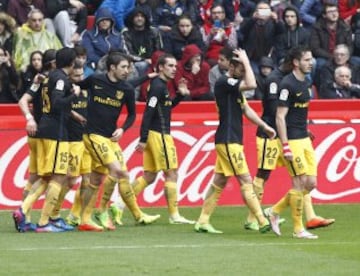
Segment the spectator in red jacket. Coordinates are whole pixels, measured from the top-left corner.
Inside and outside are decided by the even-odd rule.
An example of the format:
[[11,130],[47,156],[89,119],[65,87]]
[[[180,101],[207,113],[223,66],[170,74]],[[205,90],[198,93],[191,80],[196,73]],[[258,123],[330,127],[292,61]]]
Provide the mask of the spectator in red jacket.
[[360,12],[360,0],[338,0],[338,5],[340,18],[344,20],[345,22],[349,24],[351,20],[352,16],[359,12]]
[[225,12],[224,7],[220,4],[215,4],[211,9],[211,21],[205,22],[201,29],[202,36],[207,49],[205,56],[206,59],[212,67],[216,64],[218,59],[220,50],[225,46],[232,48],[237,48],[238,42],[236,30],[232,23],[227,19],[225,17]]
[[187,86],[190,91],[190,95],[184,100],[194,100],[198,101],[205,100],[214,100],[213,96],[210,92],[210,84],[208,79],[210,68],[209,64],[203,60],[201,51],[196,44],[190,44],[185,47],[183,53],[182,59],[178,63],[175,79],[176,86],[185,79]]

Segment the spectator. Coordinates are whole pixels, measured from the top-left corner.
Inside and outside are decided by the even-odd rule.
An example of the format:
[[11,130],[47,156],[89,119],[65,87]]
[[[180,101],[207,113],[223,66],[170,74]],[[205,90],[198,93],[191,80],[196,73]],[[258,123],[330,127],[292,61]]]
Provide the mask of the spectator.
[[79,43],[81,39],[81,36],[87,25],[87,14],[88,16],[87,8],[85,4],[85,0],[70,0],[66,1],[62,0],[46,0],[47,11],[49,12],[49,16],[53,19],[55,30],[59,37],[65,47],[73,47]]
[[185,46],[191,44],[195,44],[203,51],[205,50],[205,46],[203,41],[202,36],[197,26],[194,26],[190,18],[187,14],[183,14],[185,15],[180,16],[178,21],[176,25],[172,30],[170,34],[170,38],[168,46],[165,49],[166,52],[173,54],[176,59],[180,60],[182,57],[183,50]]
[[331,59],[336,45],[341,44],[347,45],[351,53],[352,49],[352,32],[350,27],[341,19],[339,17],[338,7],[333,4],[325,4],[323,11],[323,17],[318,20],[314,26],[311,32],[310,41],[310,47],[314,57],[316,58],[316,71],[319,71],[326,62]]
[[340,66],[335,69],[334,76],[334,82],[329,83],[322,87],[319,94],[320,98],[327,99],[339,99],[360,98],[360,84],[352,83],[351,78],[351,70],[346,66]]
[[257,5],[254,13],[252,17],[248,19],[245,19],[241,26],[241,30],[243,34],[244,38],[244,49],[246,50],[252,65],[255,74],[259,73],[258,72],[258,63],[261,57],[271,55],[275,43],[275,39],[273,39],[283,32],[284,28],[282,23],[278,22],[278,18],[276,13],[271,11],[269,4],[261,0]]
[[176,87],[185,80],[187,87],[190,91],[190,95],[186,96],[184,100],[193,100],[197,101],[206,100],[213,100],[214,98],[210,92],[209,75],[210,67],[208,63],[203,60],[201,50],[194,44],[190,44],[185,47],[181,61],[178,64],[175,79]]
[[[152,73],[157,72],[157,62],[160,56],[161,56],[166,53],[163,51],[155,51],[152,56],[151,59],[152,61],[146,73],[148,75]],[[148,79],[141,85],[139,99],[138,97],[138,101],[145,102],[147,98],[147,94],[149,89],[151,79]],[[170,97],[170,98],[174,98],[176,95],[176,87],[175,82],[176,81],[172,80],[168,82],[167,83],[167,87],[169,91]]]
[[114,17],[114,25],[117,29],[121,31],[124,26],[124,20],[129,13],[134,9],[135,5],[135,0],[103,0],[103,1],[96,13],[97,14],[101,8],[106,8],[113,13]]
[[216,81],[223,75],[227,72],[230,64],[230,61],[233,55],[233,49],[228,47],[225,47],[220,50],[218,59],[217,64],[210,69],[209,76],[210,92],[213,97],[214,97],[214,90]]
[[346,23],[350,24],[352,17],[353,16],[357,13],[360,12],[360,1],[358,0],[338,0],[339,14],[341,19],[343,19]]
[[301,5],[300,8],[300,13],[301,21],[304,27],[308,29],[311,29],[312,27],[320,17],[321,17],[323,8],[323,3],[327,0],[304,0]]
[[348,46],[344,44],[340,44],[336,46],[331,60],[326,63],[326,65],[322,67],[315,79],[315,84],[320,91],[322,86],[326,86],[334,82],[334,73],[336,69],[341,66],[345,66],[349,68],[352,73],[352,80],[356,83],[360,83],[360,70],[358,66],[351,61],[350,56],[350,52]]
[[95,22],[95,26],[90,30],[86,30],[83,35],[81,45],[87,49],[88,59],[88,63],[92,68],[96,68],[98,61],[111,50],[120,50],[124,47],[122,39],[120,33],[116,30],[115,25],[115,20],[112,15],[111,11],[107,8],[99,8],[96,14]]
[[21,74],[21,84],[19,90],[20,92],[19,99],[31,85],[36,74],[40,73],[42,71],[43,63],[43,54],[41,51],[35,50],[37,51],[32,52],[30,56],[29,64],[26,69],[26,71]]
[[220,3],[221,5],[222,1],[212,0],[195,0],[192,6],[192,10],[194,11],[194,16],[193,21],[195,18],[195,21],[196,25],[201,26],[209,22],[211,22],[211,10],[214,5]]
[[14,34],[16,30],[16,23],[15,19],[6,13],[4,12],[0,12],[0,46],[5,48],[10,54],[11,55],[12,54],[12,50]]
[[[274,69],[274,63],[271,57],[263,57],[260,59],[259,66],[259,73],[255,75],[256,79],[257,86],[252,97],[247,97],[247,99],[260,100],[262,100],[266,92],[265,90],[267,89],[266,84],[267,78],[269,75]],[[246,96],[246,92],[245,90],[245,94]]]
[[0,47],[0,103],[16,103],[19,99],[16,91],[18,87],[19,77],[17,74],[14,64],[9,53],[4,47]]
[[54,33],[55,33],[55,30],[51,19],[47,18],[48,16],[45,5],[44,0],[12,0],[8,2],[7,11],[7,13],[11,16],[16,20],[18,26],[22,26],[23,24],[27,23],[28,19],[28,13],[34,9],[38,9],[39,10],[43,13],[46,18],[44,21],[45,21],[45,25],[48,30]]
[[213,67],[217,62],[219,55],[219,51],[225,46],[236,49],[238,44],[236,31],[231,22],[225,18],[225,14],[224,7],[219,4],[215,4],[211,9],[211,21],[206,22],[201,28],[202,37],[207,49],[205,57],[208,62]]
[[148,68],[151,62],[151,57],[154,52],[163,48],[162,39],[160,35],[158,30],[150,25],[150,21],[147,14],[140,8],[137,7],[128,15],[125,21],[126,27],[122,31],[122,36],[124,43],[124,48],[126,53],[131,57],[134,62],[135,67],[139,75],[144,75]]
[[179,17],[185,13],[185,7],[180,0],[164,0],[162,4],[155,10],[153,21],[153,25],[157,27],[160,31],[163,41],[164,45],[167,49],[170,42],[170,33],[173,27],[177,22]]
[[18,70],[24,72],[26,69],[29,63],[31,53],[36,50],[39,50],[43,52],[49,49],[59,49],[63,47],[57,36],[53,33],[45,29],[44,20],[44,16],[42,12],[38,9],[34,9],[30,11],[28,18],[28,22],[24,24],[16,31],[14,44],[13,55],[17,71]]
[[352,16],[350,24],[353,34],[353,54],[352,58],[359,66],[360,64],[360,12]]
[[86,48],[80,45],[77,46],[75,46],[74,49],[76,53],[76,62],[82,66],[83,67],[84,77],[85,78],[86,78],[95,72],[94,71],[89,65],[88,67],[87,56],[87,52]]
[[141,8],[147,16],[151,24],[152,24],[153,18],[152,7],[150,5],[147,0],[136,0],[136,6],[137,8]]
[[277,59],[277,63],[282,59],[284,59],[288,51],[292,48],[300,45],[307,46],[309,45],[310,33],[308,30],[301,26],[299,14],[297,8],[294,6],[287,6],[284,10],[282,15],[285,29],[285,31],[276,38],[275,47],[275,52]]

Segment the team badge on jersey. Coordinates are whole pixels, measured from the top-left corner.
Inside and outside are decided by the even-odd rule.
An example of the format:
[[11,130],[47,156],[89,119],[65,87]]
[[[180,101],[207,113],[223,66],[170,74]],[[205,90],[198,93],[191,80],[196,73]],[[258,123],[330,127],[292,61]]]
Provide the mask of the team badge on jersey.
[[122,91],[116,91],[116,96],[115,94],[116,99],[121,100],[123,98],[124,94]]
[[282,89],[280,93],[280,95],[279,99],[283,101],[286,101],[287,100],[289,95],[289,91],[286,89]]
[[64,88],[64,84],[65,86],[64,80],[61,79],[57,81],[56,84],[56,88],[54,89],[59,90],[63,90]]
[[232,86],[234,86],[238,83],[238,79],[232,78],[228,78],[227,81],[228,84]]
[[154,97],[151,97],[148,103],[148,107],[149,106],[153,108],[156,107],[158,99],[157,101],[157,97],[153,96]]
[[276,94],[277,92],[278,86],[276,82],[272,82],[269,87],[269,93],[272,94]]

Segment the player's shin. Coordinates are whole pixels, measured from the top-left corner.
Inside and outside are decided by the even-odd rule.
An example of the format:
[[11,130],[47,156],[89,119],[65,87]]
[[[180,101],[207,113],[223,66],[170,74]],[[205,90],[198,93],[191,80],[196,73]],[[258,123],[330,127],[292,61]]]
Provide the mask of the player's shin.
[[46,195],[44,204],[42,210],[39,222],[40,227],[49,223],[49,218],[53,211],[55,207],[59,197],[60,191],[61,193],[62,186],[61,184],[53,180],[49,181],[49,186]]
[[210,217],[213,213],[217,205],[218,200],[221,194],[223,189],[219,187],[214,184],[212,184],[209,189],[206,195],[206,197],[203,204],[201,213],[199,218],[198,221],[200,224],[205,224],[209,223]]
[[127,178],[123,178],[118,180],[119,186],[119,192],[123,200],[128,208],[131,212],[135,219],[138,220],[141,216],[141,211],[137,203],[137,201],[133,190]]
[[294,233],[297,233],[304,230],[303,221],[302,223],[303,204],[303,200],[304,196],[302,191],[291,189],[289,192],[289,201],[291,209],[291,213],[294,225]]
[[81,203],[82,214],[81,217],[81,223],[84,224],[88,223],[91,219],[92,213],[97,199],[99,187],[91,184],[83,188],[80,193]]
[[136,196],[142,192],[146,187],[148,184],[144,177],[142,176],[138,177],[131,185],[133,188],[133,192],[134,190],[135,196]]
[[105,178],[102,197],[100,203],[100,213],[102,213],[106,211],[107,209],[107,205],[110,200],[112,194],[114,190],[114,188],[117,182],[117,179],[109,175]]
[[258,199],[255,193],[253,188],[253,184],[249,183],[244,183],[246,184],[242,184],[241,188],[242,196],[251,212],[254,214],[257,219],[259,223],[260,227],[265,225],[269,223],[268,222],[267,220],[264,216]]

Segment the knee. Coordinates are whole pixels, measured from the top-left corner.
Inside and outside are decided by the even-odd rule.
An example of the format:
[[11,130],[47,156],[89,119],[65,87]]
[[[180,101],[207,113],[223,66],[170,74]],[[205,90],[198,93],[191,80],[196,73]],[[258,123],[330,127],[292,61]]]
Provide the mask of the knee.
[[144,172],[144,176],[143,176],[148,185],[152,184],[155,180],[157,175],[157,173],[148,172]]
[[309,191],[310,191],[317,187],[317,182],[315,177],[308,177],[308,178],[304,186],[305,189]]
[[165,174],[167,182],[168,181],[176,182],[177,181],[178,173],[177,175],[177,170],[169,170],[171,171],[167,171]]

